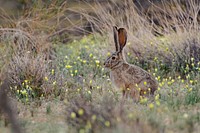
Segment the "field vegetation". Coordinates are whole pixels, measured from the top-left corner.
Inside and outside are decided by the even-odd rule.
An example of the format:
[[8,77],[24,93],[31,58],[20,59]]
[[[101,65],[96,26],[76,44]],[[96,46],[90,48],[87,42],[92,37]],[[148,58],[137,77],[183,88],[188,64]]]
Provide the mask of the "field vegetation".
[[[184,1],[178,0],[173,0],[157,3],[150,3],[149,9],[136,6],[132,0],[118,1],[92,2],[86,1],[82,2],[54,1],[43,2],[42,0],[38,0],[30,4],[25,2],[24,10],[20,12],[18,17],[14,18],[10,17],[3,9],[0,15],[1,22],[0,29],[0,71],[1,83],[5,78],[10,83],[8,95],[21,127],[24,132],[31,133],[47,132],[52,133],[56,132],[63,133],[63,132],[96,133],[100,132],[127,133],[131,132],[142,133],[150,132],[154,133],[199,132],[200,128],[200,48],[199,16],[200,2],[193,0]],[[131,98],[123,99],[121,90],[115,89],[110,80],[109,70],[104,68],[103,63],[108,56],[114,52],[114,46],[112,26],[126,27],[128,35],[127,45],[124,52],[127,62],[139,66],[152,74],[158,82],[159,86],[155,94],[152,98],[141,98],[139,102],[135,103]],[[11,132],[11,127],[5,115],[0,114],[0,132],[8,133]]]

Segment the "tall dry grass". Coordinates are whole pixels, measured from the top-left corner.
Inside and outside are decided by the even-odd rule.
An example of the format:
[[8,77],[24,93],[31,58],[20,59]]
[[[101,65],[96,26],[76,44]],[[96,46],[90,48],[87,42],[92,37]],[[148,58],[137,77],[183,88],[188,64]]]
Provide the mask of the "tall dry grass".
[[[47,81],[44,81],[45,77],[53,80],[56,79],[51,77],[53,76],[49,76],[49,72],[54,68],[53,61],[55,58],[55,50],[53,47],[52,42],[48,41],[49,34],[55,30],[51,24],[49,23],[53,22],[54,24],[53,18],[55,20],[57,16],[55,16],[61,12],[55,9],[54,5],[49,5],[48,8],[45,8],[45,5],[38,5],[42,1],[38,1],[38,3],[36,2],[34,7],[28,10],[28,9],[23,12],[23,16],[15,20],[8,16],[5,12],[1,12],[0,16],[6,23],[3,24],[0,29],[0,40],[1,52],[0,57],[1,59],[0,64],[1,70],[1,74],[8,74],[8,79],[11,83],[11,90],[21,98],[24,97],[27,99],[27,94],[30,99],[34,98],[39,97],[43,94],[45,96],[51,92],[49,85],[47,85]],[[27,82],[29,84],[27,87]],[[33,89],[30,91],[29,89]]]
[[[154,59],[158,57],[162,60],[164,66],[166,66],[166,71],[177,71],[184,74],[181,67],[185,68],[189,64],[191,63],[191,59],[195,61],[195,66],[197,66],[200,59],[199,54],[200,50],[199,31],[199,16],[200,2],[192,0],[186,1],[173,0],[167,1],[162,1],[159,3],[147,1],[150,3],[148,8],[144,9],[136,7],[135,3],[131,0],[126,0],[124,1],[109,1],[107,5],[103,5],[97,2],[95,7],[90,6],[94,11],[94,15],[91,15],[84,11],[80,12],[90,23],[94,26],[93,29],[97,29],[102,35],[109,36],[108,44],[113,44],[113,39],[112,26],[116,25],[117,26],[126,28],[128,33],[128,45],[126,51],[134,55],[133,58],[139,62],[139,64],[151,64],[155,62]],[[191,65],[189,69],[194,69]]]

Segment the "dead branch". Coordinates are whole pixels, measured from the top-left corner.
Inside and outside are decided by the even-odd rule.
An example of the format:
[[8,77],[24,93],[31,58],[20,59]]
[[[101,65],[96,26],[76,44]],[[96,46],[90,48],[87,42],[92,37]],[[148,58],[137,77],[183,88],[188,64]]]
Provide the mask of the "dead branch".
[[10,101],[7,95],[7,91],[9,90],[9,84],[8,80],[5,79],[0,87],[0,110],[2,110],[4,114],[6,114],[8,116],[8,120],[10,121],[12,125],[12,129],[13,133],[22,133],[22,131],[16,118],[15,113],[11,106]]

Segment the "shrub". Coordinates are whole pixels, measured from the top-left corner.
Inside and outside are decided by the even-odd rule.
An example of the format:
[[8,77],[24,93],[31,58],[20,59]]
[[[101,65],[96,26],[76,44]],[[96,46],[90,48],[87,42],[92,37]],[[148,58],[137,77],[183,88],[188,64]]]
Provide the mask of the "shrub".
[[[56,78],[55,77],[55,73],[50,75],[50,70],[53,69],[52,58],[54,55],[50,55],[53,50],[53,49],[48,42],[44,41],[44,38],[34,37],[32,36],[27,32],[17,29],[6,28],[2,28],[1,30],[0,28],[1,45],[7,45],[7,47],[5,51],[3,51],[4,60],[1,62],[4,69],[1,69],[2,72],[7,74],[11,84],[11,88],[13,93],[17,95],[18,98],[24,102],[31,101],[35,98],[38,98],[42,96],[46,96],[50,94],[52,91],[54,87],[49,87],[49,82],[54,82]],[[51,80],[46,80],[49,79]]]
[[31,57],[31,55],[27,54],[22,57],[23,56],[17,56],[13,57],[11,62],[9,66],[10,67],[8,72],[9,78],[11,82],[12,86],[12,90],[16,95],[17,93],[18,98],[25,98],[26,100],[30,100],[30,98],[34,98],[39,97],[43,94],[45,94],[48,92],[42,89],[42,87],[45,81],[45,76],[47,75],[48,65],[47,67],[48,63],[44,60],[44,57],[39,56],[35,58]]

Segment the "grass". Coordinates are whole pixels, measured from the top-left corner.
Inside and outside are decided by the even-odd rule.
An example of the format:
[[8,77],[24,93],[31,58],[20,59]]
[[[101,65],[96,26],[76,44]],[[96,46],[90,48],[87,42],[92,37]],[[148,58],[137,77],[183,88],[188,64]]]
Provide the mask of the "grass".
[[[143,26],[148,23],[143,16],[138,16],[136,11],[132,12],[137,16],[134,19],[130,17],[129,21],[122,21],[124,16],[130,15],[128,11],[115,19],[115,12],[105,15],[106,8],[100,7],[100,12],[96,12],[97,18],[102,21],[94,21],[92,16],[87,16],[83,12],[79,13],[84,16],[87,21],[94,22],[102,29],[98,33],[94,33],[77,40],[76,38],[66,44],[61,43],[58,38],[51,42],[45,40],[47,35],[41,36],[34,33],[43,29],[37,26],[26,31],[19,37],[19,42],[15,43],[12,39],[23,32],[18,31],[10,33],[3,28],[0,33],[4,35],[1,42],[2,47],[0,49],[4,53],[0,55],[1,58],[6,57],[6,64],[3,59],[0,63],[2,73],[7,69],[9,76],[10,74],[12,101],[19,118],[20,124],[24,131],[36,133],[39,132],[78,132],[82,133],[87,132],[113,132],[117,133],[134,131],[139,133],[146,132],[198,132],[200,128],[199,106],[200,104],[200,93],[199,89],[200,85],[200,63],[198,50],[200,45],[199,38],[199,34],[194,27],[188,31],[186,30],[182,33],[179,31],[172,31],[170,26],[162,28],[170,33],[160,31],[163,36],[154,36],[151,25]],[[128,41],[125,50],[125,55],[128,62],[132,64],[137,65],[148,71],[155,77],[159,84],[159,88],[151,99],[141,98],[139,103],[134,103],[132,99],[128,98],[123,100],[121,90],[115,90],[110,80],[109,71],[103,67],[103,62],[113,51],[114,46],[112,33],[111,29],[114,24],[121,25],[125,25],[128,32]],[[5,132],[10,132],[10,124],[4,128],[5,118],[0,116],[0,131]],[[44,19],[50,12],[46,12],[39,23],[44,24]],[[52,33],[52,27],[46,26],[45,31]],[[30,11],[34,14],[38,14],[37,5],[35,9]],[[52,50],[55,56],[48,58]],[[177,9],[182,13],[186,10]],[[34,50],[32,50],[33,45],[29,44],[34,42]],[[61,15],[65,9],[63,6]],[[113,7],[108,5],[108,9]],[[173,13],[169,15],[175,17]],[[32,20],[37,19],[33,16]],[[130,6],[129,10],[134,8]],[[185,29],[189,26],[186,24]],[[54,7],[50,6],[51,10]],[[136,25],[133,25],[134,21]],[[29,26],[34,27],[34,25]]]
[[[25,105],[18,102],[19,117],[21,120],[22,126],[27,132],[31,131],[38,132],[55,132],[53,131],[64,132],[68,131],[71,132],[94,132],[98,131],[111,132],[121,132],[119,128],[126,128],[122,131],[130,132],[137,127],[138,132],[145,132],[150,130],[152,132],[174,132],[178,131],[185,132],[198,131],[200,120],[198,116],[199,112],[200,99],[199,94],[199,72],[196,73],[196,77],[192,75],[193,71],[190,72],[188,78],[184,79],[179,76],[172,78],[173,72],[167,77],[162,77],[162,73],[159,69],[147,66],[150,71],[157,79],[159,83],[159,89],[155,95],[154,100],[143,99],[137,104],[130,99],[122,100],[122,95],[120,91],[113,88],[109,79],[109,71],[102,66],[103,60],[110,54],[109,50],[106,50],[107,46],[106,39],[98,36],[93,36],[85,37],[79,41],[76,40],[67,45],[58,44],[56,48],[57,54],[55,73],[59,73],[64,78],[62,82],[58,80],[48,83],[54,86],[59,85],[53,89],[57,89],[62,88],[62,94],[58,95],[52,94],[47,101],[45,97],[41,99],[28,102]],[[131,57],[127,60],[137,65],[137,61],[131,61]]]
[[[96,68],[95,62],[93,65],[94,59],[90,59],[90,50],[83,50],[84,48],[84,43],[76,43],[72,46],[76,47],[83,48],[77,52],[68,53],[70,54],[66,56],[70,59],[70,62],[65,62],[71,64],[71,60],[76,60],[76,63],[80,62],[84,68],[80,67],[74,69],[73,66],[70,69],[72,70],[70,75],[73,77],[73,71],[77,70],[82,75],[84,80],[83,84],[78,84],[75,82],[75,86],[72,91],[68,91],[67,97],[70,97],[69,104],[67,107],[69,123],[76,127],[89,131],[90,131],[87,126],[87,121],[91,121],[91,130],[95,130],[99,128],[106,128],[106,125],[113,126],[113,130],[121,124],[125,123],[129,126],[129,130],[133,129],[130,126],[132,122],[134,123],[139,119],[144,126],[147,122],[147,128],[149,125],[152,130],[162,131],[163,130],[167,132],[179,130],[187,132],[188,129],[183,126],[185,124],[186,126],[188,121],[191,121],[191,124],[198,124],[200,121],[192,120],[194,115],[198,115],[199,95],[199,90],[198,92],[199,84],[198,82],[199,78],[199,72],[197,72],[197,76],[194,78],[192,70],[186,79],[182,79],[181,76],[176,75],[173,79],[170,75],[168,78],[162,77],[162,73],[156,68],[151,68],[150,72],[155,76],[159,83],[159,89],[153,100],[141,99],[140,104],[134,104],[131,99],[127,99],[121,106],[121,94],[119,90],[114,90],[110,84],[109,75],[107,71],[100,66],[98,70],[94,69]],[[95,41],[95,47],[99,51],[93,54],[95,58],[95,54],[99,55],[96,59],[100,60],[106,57],[106,54],[98,54],[102,50],[98,48],[98,44],[102,47],[106,47],[103,45]],[[83,109],[86,113],[85,116],[79,116],[79,109]],[[96,123],[91,120],[94,115],[97,116]],[[83,51],[85,53],[82,59],[81,56]],[[91,49],[92,47],[92,43],[89,43]],[[84,42],[85,38],[79,42]],[[84,70],[86,67],[90,71]],[[180,123],[180,121],[185,121],[185,123]],[[97,71],[101,71],[98,73],[93,73]],[[174,126],[170,126],[172,122]],[[85,45],[89,45],[87,42]],[[76,56],[72,55],[76,53]],[[89,57],[84,60],[85,57]],[[173,72],[170,74],[173,76]],[[73,92],[77,90],[77,93]],[[116,114],[113,116],[110,114]],[[71,86],[67,88],[71,88]],[[98,111],[100,108],[100,112]],[[189,127],[194,128],[196,127]],[[189,129],[194,130],[196,129]]]

